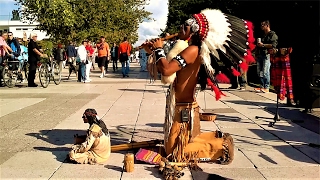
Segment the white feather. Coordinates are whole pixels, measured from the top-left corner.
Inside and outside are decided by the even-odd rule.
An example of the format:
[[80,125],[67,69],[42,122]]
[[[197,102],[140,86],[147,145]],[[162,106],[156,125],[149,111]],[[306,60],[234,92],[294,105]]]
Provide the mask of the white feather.
[[208,21],[209,30],[206,38],[203,40],[200,52],[200,55],[202,59],[202,63],[205,65],[208,75],[213,75],[214,71],[211,65],[211,61],[210,54],[211,52],[216,58],[220,59],[219,55],[217,51],[217,50],[221,50],[222,52],[226,53],[226,49],[225,49],[224,45],[228,45],[227,42],[231,40],[227,37],[229,36],[232,29],[229,27],[230,25],[227,20],[226,15],[223,14],[220,10],[214,9],[206,9],[200,12],[206,16],[206,17]]
[[[188,47],[188,43],[186,41],[182,40],[177,40],[177,41],[174,46],[168,53],[166,57],[166,58],[169,62],[180,53],[185,49]],[[171,74],[173,75],[167,76],[161,76],[161,82],[164,84],[172,84],[174,81],[176,77],[176,73]]]

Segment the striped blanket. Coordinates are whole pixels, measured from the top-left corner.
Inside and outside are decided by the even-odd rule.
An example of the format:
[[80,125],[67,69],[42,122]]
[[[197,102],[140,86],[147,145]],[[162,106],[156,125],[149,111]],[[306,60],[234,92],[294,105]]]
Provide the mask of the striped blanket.
[[156,152],[157,150],[157,148],[151,149],[152,150],[144,149],[140,148],[140,149],[136,154],[135,156],[137,160],[145,162],[151,164],[159,164],[161,160],[162,156],[158,153]]
[[271,84],[274,86],[280,100],[284,100],[286,96],[289,100],[293,100],[292,80],[291,72],[290,61],[289,53],[285,54],[286,55],[277,54],[274,56],[270,57],[271,63]]

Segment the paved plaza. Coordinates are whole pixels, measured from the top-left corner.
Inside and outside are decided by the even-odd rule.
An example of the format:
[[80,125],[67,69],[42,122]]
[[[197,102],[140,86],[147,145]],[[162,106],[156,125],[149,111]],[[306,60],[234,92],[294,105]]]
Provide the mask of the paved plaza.
[[[13,88],[0,87],[0,126],[1,130],[0,157],[0,179],[97,179],[118,180],[163,179],[155,166],[136,162],[133,173],[123,172],[123,161],[125,152],[112,153],[107,163],[103,165],[88,165],[72,164],[65,162],[65,158],[73,143],[73,134],[84,134],[89,124],[84,124],[81,117],[86,108],[95,108],[107,125],[110,131],[113,145],[131,142],[158,139],[163,139],[163,129],[166,88],[158,81],[150,85],[147,72],[139,72],[138,64],[133,63],[129,78],[122,78],[121,73],[108,73],[107,78],[99,78],[100,73],[94,71],[91,75],[92,83],[78,83],[74,74],[71,75],[70,80],[66,80],[67,68],[63,73],[63,79],[60,85],[55,85],[52,81],[47,88],[28,88],[23,84]],[[201,131],[210,131],[219,130],[230,133],[234,139],[235,147],[235,160],[227,166],[204,163],[199,165],[204,171],[192,171],[185,169],[185,175],[180,179],[185,180],[228,179],[298,179],[320,179],[320,148],[307,146],[311,143],[320,144],[319,127],[319,116],[301,113],[299,109],[286,107],[284,103],[280,105],[280,115],[282,119],[273,127],[268,127],[269,118],[274,118],[276,95],[272,93],[266,94],[256,94],[250,87],[245,91],[223,90],[226,95],[220,101],[216,101],[213,93],[208,90],[198,93],[197,100],[203,112],[215,112],[218,116],[215,122],[201,122]],[[315,124],[306,123],[296,124],[291,121],[315,122]],[[257,119],[256,116],[267,117]],[[220,85],[225,88],[230,85]]]

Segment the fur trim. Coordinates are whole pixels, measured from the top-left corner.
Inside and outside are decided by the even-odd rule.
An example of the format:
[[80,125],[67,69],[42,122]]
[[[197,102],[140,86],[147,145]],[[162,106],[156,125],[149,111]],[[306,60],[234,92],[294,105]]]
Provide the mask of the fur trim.
[[[177,40],[177,41],[174,46],[168,53],[166,57],[166,58],[169,62],[185,49],[188,47],[188,43],[186,41],[182,40]],[[161,82],[164,84],[172,84],[174,81],[176,77],[176,73],[173,74],[169,76],[161,76]]]

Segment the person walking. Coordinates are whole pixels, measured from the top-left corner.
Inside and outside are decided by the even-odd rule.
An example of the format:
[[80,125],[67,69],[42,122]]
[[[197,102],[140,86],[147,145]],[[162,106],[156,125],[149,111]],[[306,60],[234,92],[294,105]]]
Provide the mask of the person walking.
[[114,73],[117,69],[118,71],[118,47],[116,43],[113,43],[113,47],[111,49],[111,57],[113,64],[113,71]]
[[77,57],[78,61],[80,61],[78,75],[78,82],[89,82],[87,81],[86,80],[86,63],[88,54],[85,48],[87,44],[87,41],[86,40],[82,41],[82,44],[78,47],[77,52],[78,56]]
[[101,71],[100,79],[101,77],[102,79],[105,75],[105,69],[106,61],[107,61],[110,54],[109,55],[110,49],[108,43],[105,42],[105,37],[103,36],[100,37],[100,42],[96,45],[98,52],[98,65]]
[[121,44],[120,42],[118,54],[122,67],[122,72],[123,78],[125,77],[129,77],[128,72],[129,74],[129,58],[131,50],[131,46],[129,42],[127,41],[127,37],[124,37],[123,41]]
[[62,72],[64,59],[64,49],[62,48],[62,44],[59,43],[57,47],[54,51],[54,58],[57,62],[59,65],[59,71]]

